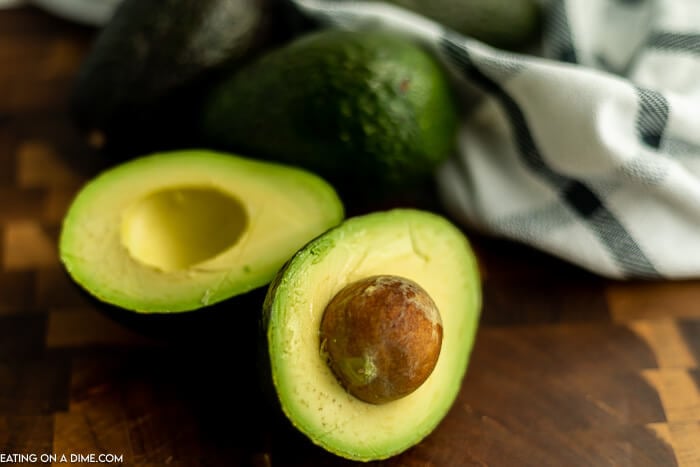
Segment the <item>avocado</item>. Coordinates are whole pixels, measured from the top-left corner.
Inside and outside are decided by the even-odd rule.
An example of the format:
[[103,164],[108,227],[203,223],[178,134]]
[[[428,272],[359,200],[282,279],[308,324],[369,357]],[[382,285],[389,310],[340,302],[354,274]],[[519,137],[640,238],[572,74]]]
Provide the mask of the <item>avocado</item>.
[[346,200],[351,197],[376,200],[386,194],[408,190],[432,174],[434,169],[451,154],[456,144],[457,110],[448,80],[442,68],[428,52],[410,39],[397,33],[370,29],[358,31],[325,29],[304,35],[287,45],[266,54],[251,64],[224,77],[205,98],[202,111],[202,141],[219,149],[244,152],[255,157],[285,162],[316,172],[332,183]]
[[[312,241],[292,257],[269,286],[263,308],[262,328],[265,345],[262,355],[282,411],[292,423],[314,443],[337,455],[355,460],[366,461],[388,458],[416,444],[430,433],[444,417],[458,394],[475,337],[481,304],[481,286],[475,256],[466,238],[458,228],[437,214],[415,209],[393,209],[352,217]],[[411,369],[421,367],[424,362],[429,369],[427,377]],[[333,345],[340,354],[334,355]]]
[[541,27],[542,15],[541,6],[537,0],[382,0],[413,11],[438,22],[460,33],[480,40],[490,45],[502,48],[518,50],[532,43],[539,33]]
[[77,75],[71,99],[71,114],[78,126],[93,134],[99,134],[99,143],[113,153],[163,147],[174,147],[195,140],[187,129],[194,125],[190,119],[200,95],[200,89],[219,67],[238,65],[284,37],[289,32],[277,19],[278,2],[271,0],[124,0],[116,9],[112,18],[98,34]]
[[88,182],[72,201],[63,221],[59,242],[60,259],[72,279],[100,301],[139,313],[173,313],[198,309],[267,285],[282,265],[306,242],[343,220],[343,206],[332,187],[315,175],[296,168],[203,150],[184,150],[144,156],[109,169]]

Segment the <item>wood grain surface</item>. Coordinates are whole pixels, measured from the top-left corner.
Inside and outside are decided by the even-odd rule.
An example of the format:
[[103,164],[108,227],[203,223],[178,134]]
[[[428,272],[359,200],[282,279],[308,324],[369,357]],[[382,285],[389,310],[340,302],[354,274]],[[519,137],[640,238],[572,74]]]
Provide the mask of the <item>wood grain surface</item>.
[[[106,164],[72,125],[67,115],[67,99],[77,70],[95,32],[60,20],[28,7],[0,11],[0,454],[113,454],[123,456],[122,465],[250,466],[330,466],[353,465],[314,447],[265,404],[252,377],[255,365],[249,327],[257,309],[234,310],[211,331],[191,332],[175,343],[144,336],[101,312],[68,280],[57,259],[56,244],[61,218],[78,187]],[[700,282],[609,282],[521,246],[471,235],[483,269],[485,302],[476,347],[458,399],[444,422],[424,442],[395,458],[371,465],[404,466],[700,466]],[[41,460],[13,465],[50,465]]]

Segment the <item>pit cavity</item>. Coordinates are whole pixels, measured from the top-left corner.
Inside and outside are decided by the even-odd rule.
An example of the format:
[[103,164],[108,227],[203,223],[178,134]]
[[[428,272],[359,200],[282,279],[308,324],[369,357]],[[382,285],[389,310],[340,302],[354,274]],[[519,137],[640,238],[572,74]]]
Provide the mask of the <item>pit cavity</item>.
[[172,271],[183,270],[213,258],[234,246],[243,234],[248,222],[248,215],[242,203],[234,197],[214,188],[200,187],[177,187],[156,192],[141,198],[124,213],[121,228],[121,241],[132,257],[139,262],[167,272]]

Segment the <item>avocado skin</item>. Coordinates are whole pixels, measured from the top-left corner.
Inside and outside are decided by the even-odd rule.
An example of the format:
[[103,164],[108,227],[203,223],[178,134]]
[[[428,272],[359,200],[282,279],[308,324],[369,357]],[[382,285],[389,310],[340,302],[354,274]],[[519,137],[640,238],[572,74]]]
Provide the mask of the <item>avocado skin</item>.
[[434,20],[460,33],[482,41],[490,45],[502,48],[515,50],[520,49],[529,44],[537,37],[541,26],[542,14],[540,4],[535,0],[383,0],[415,12]]
[[205,98],[201,125],[203,141],[226,150],[243,151],[256,157],[297,165],[317,173],[330,181],[345,197],[372,198],[376,195],[408,188],[427,176],[452,152],[456,139],[457,111],[446,75],[432,56],[408,38],[392,33],[373,30],[355,31],[327,29],[305,35],[285,47],[273,51],[246,67],[222,79]]
[[82,129],[101,132],[107,149],[115,148],[117,152],[133,147],[135,152],[181,146],[192,136],[186,129],[192,126],[191,116],[198,101],[200,91],[214,70],[224,65],[238,65],[289,33],[276,19],[280,3],[273,0],[125,0],[116,10],[113,17],[97,36],[77,75],[70,103],[73,120]]
[[184,313],[163,313],[151,314],[137,313],[100,301],[75,284],[81,293],[97,312],[102,314],[116,323],[142,336],[165,343],[181,343],[188,342],[194,345],[225,343],[253,356],[258,342],[251,330],[256,328],[258,318],[266,292],[267,286],[260,287],[248,292],[202,308]]

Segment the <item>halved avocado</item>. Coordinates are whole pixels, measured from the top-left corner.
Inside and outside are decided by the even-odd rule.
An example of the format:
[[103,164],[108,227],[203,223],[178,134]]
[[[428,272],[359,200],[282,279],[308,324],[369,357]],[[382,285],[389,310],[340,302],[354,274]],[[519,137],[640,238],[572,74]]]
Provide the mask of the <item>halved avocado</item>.
[[[432,213],[409,209],[396,209],[351,218],[312,241],[291,259],[269,287],[264,306],[263,323],[271,379],[282,409],[291,422],[313,442],[331,452],[350,459],[364,461],[388,458],[414,445],[431,433],[447,413],[459,391],[473,344],[481,307],[481,290],[477,262],[468,241],[461,231],[444,218]],[[326,343],[319,330],[329,305],[340,292],[349,290],[371,277],[403,278],[418,285],[429,295],[439,311],[442,325],[442,342],[437,362],[426,380],[409,394],[384,403],[366,402],[351,394],[330,365]],[[356,375],[375,367],[362,362]],[[365,295],[375,290],[374,285],[363,289]]]
[[59,244],[60,258],[71,277],[92,295],[102,301],[124,309],[145,313],[181,312],[201,308],[266,285],[285,262],[305,243],[341,221],[343,217],[343,207],[333,188],[319,177],[300,169],[202,150],[187,150],[146,156],[109,169],[85,185],[73,201],[64,219]]

